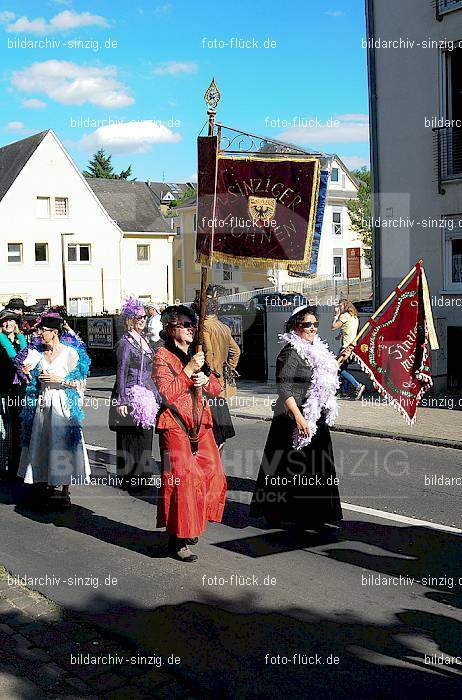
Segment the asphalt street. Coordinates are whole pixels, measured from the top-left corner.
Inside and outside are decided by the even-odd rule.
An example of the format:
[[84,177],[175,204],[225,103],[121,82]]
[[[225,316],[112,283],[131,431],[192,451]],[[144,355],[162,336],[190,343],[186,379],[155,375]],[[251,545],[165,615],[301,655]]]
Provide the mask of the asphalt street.
[[[197,697],[274,698],[283,694],[297,698],[393,698],[398,693],[403,697],[459,697],[462,666],[460,635],[462,624],[461,533],[450,528],[460,528],[459,485],[435,485],[431,477],[459,478],[461,451],[335,433],[333,437],[345,522],[337,542],[309,532],[299,540],[281,530],[267,530],[262,522],[248,519],[248,505],[269,423],[238,418],[235,422],[237,435],[226,448],[223,465],[228,476],[228,500],[223,523],[211,525],[196,548],[200,561],[190,566],[165,557],[165,534],[155,529],[155,488],[134,496],[107,485],[79,486],[72,489],[73,508],[69,512],[46,514],[25,508],[16,489],[1,487],[0,500],[2,531],[0,562],[16,576],[43,577],[32,586],[61,605],[76,612],[115,635],[132,640],[149,653],[182,658],[174,672],[196,689]],[[86,435],[96,475],[104,476],[111,469],[114,435],[106,429],[106,407],[102,403],[87,411]]]

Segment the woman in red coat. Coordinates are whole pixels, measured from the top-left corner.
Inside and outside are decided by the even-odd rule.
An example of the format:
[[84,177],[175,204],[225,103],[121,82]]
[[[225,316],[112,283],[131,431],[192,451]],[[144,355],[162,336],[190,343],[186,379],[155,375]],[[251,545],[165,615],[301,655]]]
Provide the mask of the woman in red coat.
[[[165,527],[170,536],[169,548],[174,557],[185,562],[192,562],[198,559],[187,546],[195,543],[206,527],[207,521],[221,522],[226,496],[226,481],[216,443],[213,436],[211,411],[207,401],[207,395],[212,397],[220,395],[221,386],[215,376],[204,372],[204,353],[192,354],[192,345],[196,330],[196,319],[192,311],[186,306],[171,306],[162,313],[164,347],[158,348],[153,361],[153,379],[163,399],[156,430],[159,434],[162,469],[162,485],[157,514],[157,527]],[[201,387],[196,406],[200,424],[197,452],[190,440],[191,432],[194,427],[194,387]]]

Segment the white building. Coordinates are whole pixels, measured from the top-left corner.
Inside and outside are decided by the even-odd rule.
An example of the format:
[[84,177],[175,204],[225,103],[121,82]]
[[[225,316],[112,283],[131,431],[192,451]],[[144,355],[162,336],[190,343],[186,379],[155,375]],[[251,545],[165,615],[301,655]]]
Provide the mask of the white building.
[[441,351],[432,354],[432,367],[436,386],[462,387],[462,366],[459,359],[462,333],[462,0],[367,0],[367,43],[370,93],[372,164],[374,191],[379,193],[374,209],[375,243],[376,303],[381,302],[419,258],[423,259],[429,282]]
[[[0,148],[0,302],[4,303],[12,296],[22,296],[28,304],[41,301],[57,304],[65,303],[71,313],[92,314],[119,309],[124,296],[131,293],[158,301],[169,301],[171,297],[172,242],[174,234],[162,219],[145,183],[122,182],[118,196],[125,215],[120,222],[106,210],[53,131],[49,130]],[[140,185],[147,190],[147,197],[141,192]]]

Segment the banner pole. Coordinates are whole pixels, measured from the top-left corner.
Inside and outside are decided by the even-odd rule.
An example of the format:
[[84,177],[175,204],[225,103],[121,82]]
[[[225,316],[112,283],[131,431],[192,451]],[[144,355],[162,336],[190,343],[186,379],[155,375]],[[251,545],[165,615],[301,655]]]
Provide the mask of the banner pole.
[[[208,268],[211,264],[213,248],[214,221],[212,221],[212,239],[208,264],[201,265],[201,281],[199,301],[199,314],[196,347],[196,352],[200,352],[203,350],[204,324],[206,308],[206,294],[208,278]],[[216,111],[216,107],[221,97],[220,93],[213,78],[211,83],[204,96],[208,108],[207,112],[208,116],[208,137],[214,136]],[[202,393],[200,388],[194,388],[193,414],[194,428],[191,440],[198,448],[198,439],[200,427],[199,410],[199,404]],[[215,188],[214,197],[216,197],[216,171],[215,174]],[[215,161],[215,167],[217,167],[217,162]]]

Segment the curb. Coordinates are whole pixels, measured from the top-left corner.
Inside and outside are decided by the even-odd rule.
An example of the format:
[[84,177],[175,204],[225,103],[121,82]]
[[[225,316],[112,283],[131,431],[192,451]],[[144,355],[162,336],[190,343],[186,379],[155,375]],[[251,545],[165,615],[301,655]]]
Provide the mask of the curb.
[[[347,426],[338,425],[330,428],[331,431],[362,436],[401,441],[418,444],[462,450],[462,442],[454,442],[440,438],[435,438],[423,436],[412,436],[401,434],[392,434],[385,431],[361,428],[354,428]],[[271,422],[272,417],[268,416],[256,416],[243,413],[230,411],[232,417]]]

